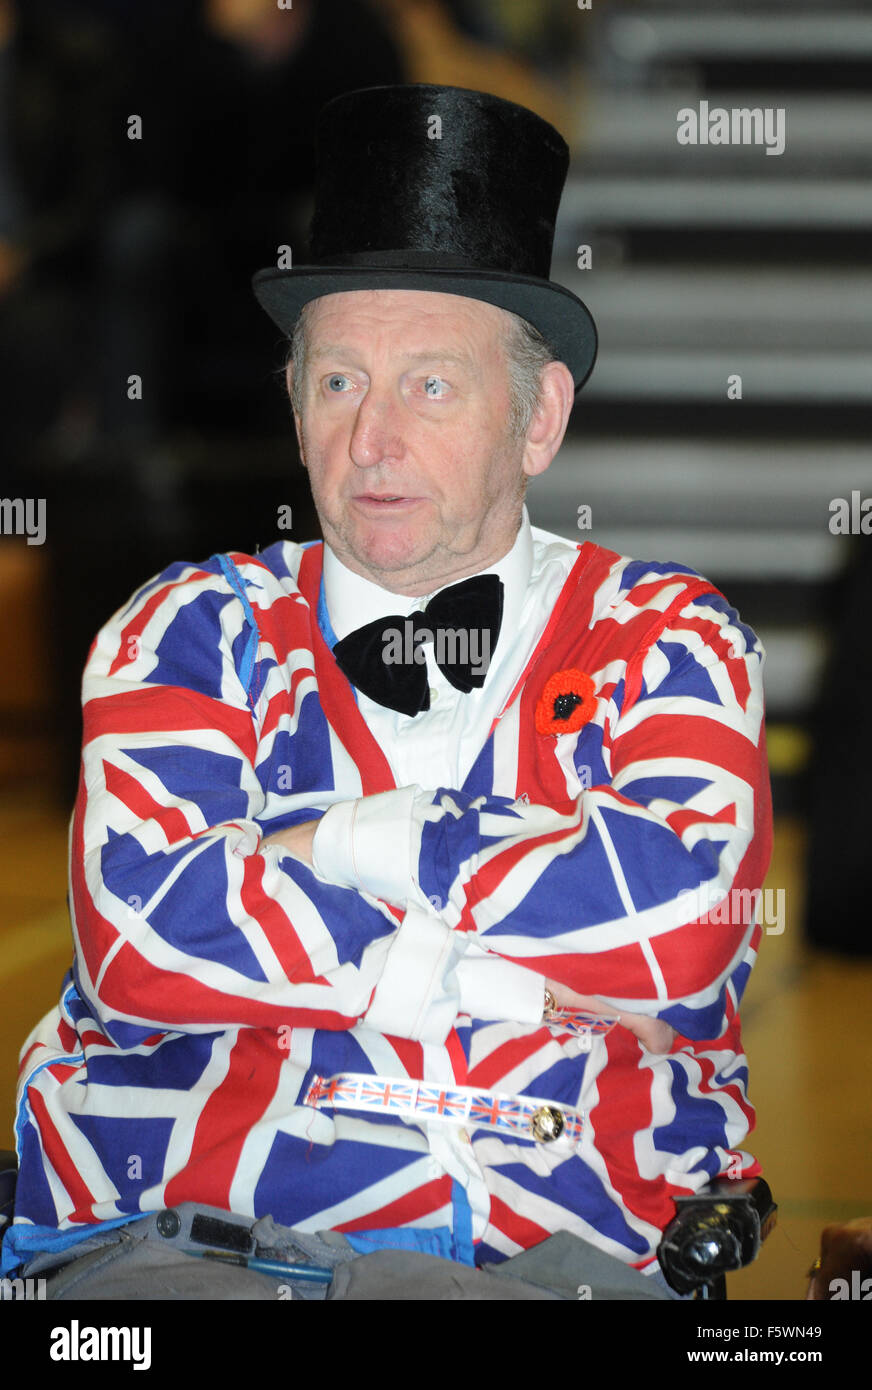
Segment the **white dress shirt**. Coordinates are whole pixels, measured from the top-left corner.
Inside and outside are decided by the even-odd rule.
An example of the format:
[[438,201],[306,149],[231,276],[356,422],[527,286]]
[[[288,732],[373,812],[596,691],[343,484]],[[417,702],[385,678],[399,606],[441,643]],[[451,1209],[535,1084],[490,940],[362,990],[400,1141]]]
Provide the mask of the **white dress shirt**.
[[[483,951],[475,942],[446,931],[437,915],[442,905],[418,897],[411,828],[417,802],[426,806],[435,788],[461,788],[535,649],[579,551],[575,544],[532,527],[525,507],[517,538],[508,553],[481,573],[497,574],[504,586],[502,623],[483,686],[464,694],[451,685],[436,664],[431,641],[424,645],[431,708],[412,717],[381,705],[357,690],[358,708],[390,766],[398,790],[331,806],[319,822],[312,849],[314,870],[327,881],[362,890],[407,909],[407,920],[395,943],[367,1019],[371,1026],[427,1040],[429,1031],[444,1028],[444,1010],[533,1024],[542,1021],[544,976]],[[405,617],[426,607],[434,594],[414,598],[393,593],[350,571],[325,544],[323,572],[324,595],[330,622],[338,641],[368,622],[393,614]],[[420,1016],[421,995],[412,985],[413,976],[440,972],[452,978],[442,999],[427,995],[428,1021]]]

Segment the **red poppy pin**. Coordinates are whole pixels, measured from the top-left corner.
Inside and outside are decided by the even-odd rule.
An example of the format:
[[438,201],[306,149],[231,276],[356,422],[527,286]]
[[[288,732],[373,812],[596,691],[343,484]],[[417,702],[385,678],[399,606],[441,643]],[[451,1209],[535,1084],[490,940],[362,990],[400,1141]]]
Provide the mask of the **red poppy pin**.
[[593,681],[588,675],[573,667],[556,673],[550,677],[537,704],[535,718],[537,732],[544,735],[553,735],[576,732],[593,717],[596,710],[596,700]]

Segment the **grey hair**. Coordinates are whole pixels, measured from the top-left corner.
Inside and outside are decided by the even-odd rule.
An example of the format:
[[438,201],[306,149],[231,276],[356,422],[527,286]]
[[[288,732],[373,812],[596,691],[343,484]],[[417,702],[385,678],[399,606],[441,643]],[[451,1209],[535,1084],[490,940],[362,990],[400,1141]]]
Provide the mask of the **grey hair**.
[[290,399],[294,410],[298,415],[302,413],[303,388],[306,360],[307,334],[307,321],[311,304],[305,304],[301,310],[290,339],[290,348],[286,365],[291,367]]
[[508,369],[511,399],[509,425],[511,434],[519,440],[525,436],[535,413],[541,403],[542,387],[542,374],[546,365],[555,360],[555,354],[540,332],[526,320],[509,311],[504,311],[509,321],[504,341]]
[[[503,311],[506,320],[503,344],[506,356],[511,399],[509,421],[510,434],[517,439],[524,438],[541,400],[541,379],[544,368],[556,359],[553,350],[538,330],[526,320],[509,311]],[[308,304],[301,310],[291,337],[287,363],[292,369],[290,396],[293,408],[297,414],[301,414],[306,361]]]

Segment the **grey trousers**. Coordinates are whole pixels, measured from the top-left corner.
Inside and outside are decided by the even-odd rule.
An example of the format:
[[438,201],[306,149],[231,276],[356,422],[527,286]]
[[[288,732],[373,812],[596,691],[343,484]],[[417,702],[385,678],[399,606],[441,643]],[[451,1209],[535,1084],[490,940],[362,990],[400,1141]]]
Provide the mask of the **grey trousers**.
[[[388,1249],[360,1255],[339,1232],[304,1233],[277,1225],[270,1216],[254,1221],[189,1202],[90,1238],[59,1256],[44,1254],[32,1258],[21,1271],[25,1278],[45,1277],[47,1299],[59,1301],[275,1301],[279,1300],[470,1301],[677,1300],[660,1273],[648,1277],[566,1231],[500,1264],[477,1269],[423,1253]],[[285,1263],[315,1266],[332,1272],[332,1282],[314,1283],[289,1275],[265,1273],[231,1261],[248,1255]],[[222,1259],[214,1256],[215,1245],[227,1252]]]

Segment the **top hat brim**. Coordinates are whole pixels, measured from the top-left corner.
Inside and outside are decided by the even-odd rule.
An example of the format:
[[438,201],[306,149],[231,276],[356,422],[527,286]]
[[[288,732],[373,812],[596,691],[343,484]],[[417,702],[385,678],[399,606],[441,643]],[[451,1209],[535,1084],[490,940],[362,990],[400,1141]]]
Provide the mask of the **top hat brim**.
[[252,283],[256,299],[281,330],[290,338],[302,308],[308,303],[329,294],[362,290],[413,290],[453,294],[482,301],[516,314],[533,325],[548,343],[557,360],[566,363],[578,393],[593,369],[597,351],[597,335],[593,318],[584,303],[563,286],[537,278],[480,270],[312,265],[291,269],[266,268],[255,273]]

